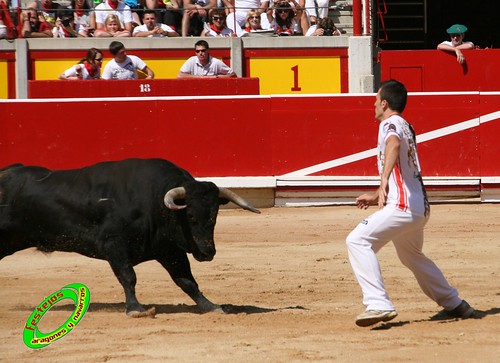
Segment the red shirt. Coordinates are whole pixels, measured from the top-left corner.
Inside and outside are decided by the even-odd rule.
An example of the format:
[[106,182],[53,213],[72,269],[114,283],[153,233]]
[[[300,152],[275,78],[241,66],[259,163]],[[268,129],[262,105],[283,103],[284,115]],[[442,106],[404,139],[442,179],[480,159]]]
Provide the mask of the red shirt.
[[38,27],[31,27],[31,32],[43,32],[48,30],[50,31],[52,30],[52,26],[47,22],[39,22],[38,25]]

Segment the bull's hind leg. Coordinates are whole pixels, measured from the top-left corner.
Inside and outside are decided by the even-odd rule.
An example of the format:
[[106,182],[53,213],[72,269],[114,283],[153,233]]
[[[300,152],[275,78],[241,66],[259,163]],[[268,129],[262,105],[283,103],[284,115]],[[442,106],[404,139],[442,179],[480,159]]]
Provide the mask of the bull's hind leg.
[[185,252],[180,251],[177,253],[172,252],[166,257],[158,260],[168,272],[173,280],[186,294],[190,296],[197,305],[203,312],[216,311],[222,312],[221,306],[213,303],[206,298],[199,289],[198,285],[191,272],[189,261]]

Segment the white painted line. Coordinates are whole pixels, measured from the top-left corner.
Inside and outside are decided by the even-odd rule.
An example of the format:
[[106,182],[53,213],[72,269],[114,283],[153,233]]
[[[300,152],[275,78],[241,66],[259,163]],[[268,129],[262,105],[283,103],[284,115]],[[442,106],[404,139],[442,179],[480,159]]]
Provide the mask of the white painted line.
[[[484,123],[500,119],[500,110],[492,113],[459,123],[431,131],[417,136],[417,143],[428,141],[479,126],[480,123]],[[281,175],[281,177],[298,176],[304,176],[326,170],[339,166],[347,164],[367,158],[376,155],[377,150],[376,148],[349,155],[336,159],[315,165],[295,171]]]

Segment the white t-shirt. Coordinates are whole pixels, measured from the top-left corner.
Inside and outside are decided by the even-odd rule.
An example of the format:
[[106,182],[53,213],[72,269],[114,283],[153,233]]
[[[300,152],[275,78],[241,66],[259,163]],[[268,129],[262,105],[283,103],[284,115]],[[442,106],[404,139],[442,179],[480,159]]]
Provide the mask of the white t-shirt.
[[235,0],[235,7],[237,12],[244,12],[246,16],[249,10],[256,9],[260,8],[261,3],[267,0]]
[[211,28],[209,23],[205,23],[204,26],[204,30],[206,31],[205,36],[210,37],[229,37],[233,36],[233,30],[227,27],[226,27],[219,33],[218,33]]
[[313,16],[316,17],[316,21],[319,21],[319,19],[328,17],[328,10],[329,0],[305,0],[305,4],[306,12],[307,12],[309,16]]
[[122,26],[125,26],[126,23],[132,23],[133,19],[130,7],[119,1],[116,10],[113,10],[106,2],[102,3],[95,7],[95,14],[97,23],[105,24],[105,20],[109,14],[116,14],[120,21]]
[[211,56],[210,56],[208,64],[204,66],[200,64],[196,56],[192,56],[183,64],[180,70],[183,73],[188,73],[192,75],[201,76],[213,76],[221,74],[225,75],[233,72],[232,68],[231,68],[221,61]]
[[81,68],[82,79],[86,80],[87,79],[100,79],[100,69],[98,69],[96,75],[91,77],[86,68],[83,64],[77,64],[68,69],[64,72],[65,77],[73,77],[77,76],[77,70]]
[[[446,45],[453,47],[455,47],[451,41],[444,41],[440,43]],[[463,42],[459,45],[469,45],[469,44],[473,46],[473,43],[468,41],[464,42]]]
[[134,79],[138,79],[137,69],[143,70],[147,65],[143,60],[136,56],[132,55],[128,55],[124,62],[118,63],[113,59],[107,63],[103,71],[102,78],[105,79],[121,80]]
[[[305,35],[306,36],[313,36],[313,34],[317,29],[317,24],[313,24],[315,25],[311,25]],[[340,31],[337,29],[333,32],[332,36],[336,36],[341,35]]]
[[[160,23],[156,23],[155,27],[156,26],[160,27],[163,31],[171,33],[169,32],[171,32],[175,33],[175,29],[174,31],[170,26]],[[134,28],[133,33],[133,35],[139,32],[145,32],[149,31],[146,25],[144,24]],[[165,37],[164,35],[160,34],[156,34],[152,35],[147,36],[149,37]]]
[[399,157],[389,178],[389,191],[387,197],[386,206],[391,208],[398,209],[420,215],[424,215],[428,205],[425,191],[420,172],[420,166],[417,152],[416,137],[410,124],[399,115],[394,115],[381,122],[379,127],[378,142],[378,152],[377,159],[379,172],[381,175],[383,171],[385,148],[385,143],[390,136],[395,135],[400,141],[400,148]]

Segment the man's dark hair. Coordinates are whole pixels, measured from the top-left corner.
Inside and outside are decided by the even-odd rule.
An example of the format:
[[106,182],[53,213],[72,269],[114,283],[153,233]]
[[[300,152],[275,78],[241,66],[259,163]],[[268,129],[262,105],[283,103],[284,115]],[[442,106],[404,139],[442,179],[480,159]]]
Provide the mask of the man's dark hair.
[[207,41],[203,40],[200,40],[195,43],[195,49],[198,46],[204,46],[207,50],[209,49],[209,45]]
[[322,18],[318,21],[317,25],[317,29],[318,28],[324,29],[323,35],[326,36],[332,36],[337,29],[332,19],[327,17],[328,18]]
[[109,49],[110,53],[114,56],[122,49],[126,47],[123,44],[123,43],[116,41],[112,41],[109,47]]
[[142,18],[144,18],[144,16],[148,14],[153,14],[156,18],[157,16],[156,11],[152,9],[146,9],[143,11]]
[[407,91],[404,85],[400,82],[391,78],[390,80],[382,82],[379,89],[381,101],[385,99],[388,104],[389,108],[401,114],[404,110],[407,102]]

